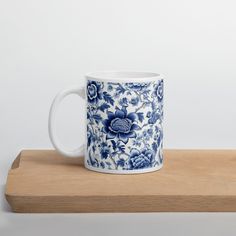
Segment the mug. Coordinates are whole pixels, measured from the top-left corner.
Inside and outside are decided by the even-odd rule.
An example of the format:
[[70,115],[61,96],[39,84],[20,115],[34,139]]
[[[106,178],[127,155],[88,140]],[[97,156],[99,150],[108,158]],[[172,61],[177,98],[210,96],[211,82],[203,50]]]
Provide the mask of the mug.
[[[163,76],[157,73],[135,72],[118,72],[104,72],[90,73],[85,76],[86,80],[86,88],[74,87],[61,91],[55,98],[50,109],[49,120],[49,134],[52,144],[58,152],[66,156],[73,157],[77,157],[84,156],[84,164],[87,169],[104,173],[121,174],[131,174],[151,172],[160,169],[163,165],[163,129],[162,125],[163,117]],[[54,122],[55,116],[58,106],[63,99],[70,94],[76,94],[85,99],[87,117],[86,125],[87,132],[84,145],[73,151],[69,151],[62,147],[55,133]]]

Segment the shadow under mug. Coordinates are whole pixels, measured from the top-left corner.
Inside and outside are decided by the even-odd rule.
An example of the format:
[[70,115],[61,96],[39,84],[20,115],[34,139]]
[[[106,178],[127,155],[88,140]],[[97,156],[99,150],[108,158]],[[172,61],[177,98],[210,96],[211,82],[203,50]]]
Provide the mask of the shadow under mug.
[[[131,174],[151,172],[160,169],[163,164],[163,130],[162,126],[163,114],[163,76],[157,73],[135,72],[105,72],[91,73],[86,75],[86,88],[76,87],[69,88],[62,91],[56,96],[52,104],[49,115],[49,135],[52,143],[56,150],[65,156],[72,157],[77,157],[84,156],[84,161],[85,167],[91,170],[105,173],[122,174]],[[85,144],[74,151],[70,151],[63,148],[55,134],[55,117],[58,106],[63,99],[70,94],[76,94],[85,99],[86,103],[87,122],[87,132]]]

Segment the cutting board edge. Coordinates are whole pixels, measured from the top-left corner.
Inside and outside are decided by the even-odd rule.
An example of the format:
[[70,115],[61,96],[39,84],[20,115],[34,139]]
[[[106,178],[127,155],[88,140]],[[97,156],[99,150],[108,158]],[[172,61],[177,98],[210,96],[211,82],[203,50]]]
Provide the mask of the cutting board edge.
[[[13,171],[20,167],[22,153],[30,151],[54,151],[52,150],[34,150],[24,149],[26,150],[21,150],[13,162],[8,174],[6,187],[5,196],[13,211],[20,213],[68,213],[91,212],[236,212],[236,195],[216,195],[210,196],[211,195],[202,196],[192,195],[190,198],[189,195],[179,195],[177,199],[173,199],[174,195],[168,195],[164,196],[162,195],[146,196],[146,200],[142,198],[144,196],[130,196],[135,201],[131,204],[128,204],[118,196],[95,196],[90,196],[91,200],[87,202],[88,196],[67,196],[65,201],[65,196],[16,196],[13,192],[7,189],[10,174],[15,172]],[[46,205],[51,204],[51,208],[46,208],[42,204],[41,199]],[[30,204],[26,207],[25,203],[25,198],[28,198]],[[108,200],[110,200],[102,204],[101,205],[101,200]],[[177,149],[168,149],[168,151],[176,151]],[[236,151],[234,150],[221,150],[218,151]],[[67,199],[74,198],[72,202]],[[211,151],[210,149],[200,151]],[[84,203],[84,198],[86,198],[86,203]],[[188,151],[190,150],[186,149],[184,150]],[[64,202],[65,206],[62,206]],[[68,210],[64,207],[68,207]]]
[[[110,212],[236,212],[236,196],[159,196],[94,196],[37,196],[33,197],[25,196],[16,196],[6,193],[5,196],[13,211],[21,213],[69,213]],[[45,208],[45,204],[50,207]]]

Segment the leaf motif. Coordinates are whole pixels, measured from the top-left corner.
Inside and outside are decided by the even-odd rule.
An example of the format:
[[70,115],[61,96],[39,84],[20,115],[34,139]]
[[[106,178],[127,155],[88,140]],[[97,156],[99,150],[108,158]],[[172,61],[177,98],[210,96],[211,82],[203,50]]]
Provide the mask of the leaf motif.
[[116,149],[117,145],[115,141],[113,140],[111,140],[112,146],[114,150]]
[[137,113],[138,119],[140,122],[143,122],[144,118],[144,116],[143,112],[139,112]]
[[152,109],[155,110],[157,105],[154,101],[150,104],[152,105]]
[[102,119],[101,115],[97,114],[94,114],[93,117],[94,118],[96,123],[97,123],[98,125],[99,121],[103,120]]
[[110,105],[106,103],[103,103],[102,105],[98,107],[103,113],[106,109],[110,108]]
[[102,93],[104,94],[103,95],[104,99],[106,102],[112,104],[110,105],[114,105],[114,101],[110,94],[109,95],[106,91]]
[[152,145],[152,147],[155,153],[157,152],[157,149],[158,147],[156,142],[153,142]]
[[148,95],[151,91],[152,90],[143,90],[143,94]]
[[96,149],[94,145],[92,147],[93,152],[95,152]]
[[139,102],[139,97],[134,97],[130,100],[130,104],[135,105],[133,106],[137,106],[137,105]]
[[125,89],[124,87],[119,84],[118,83],[118,87],[116,89],[117,94],[124,94],[126,90]]
[[145,116],[148,118],[150,118],[152,113],[150,112],[152,111],[148,111],[147,115]]
[[118,166],[124,167],[125,163],[125,160],[122,158],[118,160],[117,163]]
[[125,151],[125,145],[121,144],[120,143],[118,147],[119,151],[120,151],[124,153]]
[[125,97],[121,99],[120,99],[119,103],[123,108],[123,106],[126,107],[128,106],[128,101],[126,97]]
[[91,119],[89,118],[91,117],[89,112],[87,112],[87,119]]

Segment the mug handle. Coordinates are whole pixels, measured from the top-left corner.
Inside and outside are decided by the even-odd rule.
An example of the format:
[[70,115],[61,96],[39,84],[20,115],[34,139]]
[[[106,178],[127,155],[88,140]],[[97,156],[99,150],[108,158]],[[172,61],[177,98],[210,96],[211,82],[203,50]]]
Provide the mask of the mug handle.
[[84,144],[82,145],[78,148],[74,150],[67,150],[63,147],[59,141],[57,136],[55,134],[55,118],[58,107],[64,98],[68,96],[68,95],[75,94],[84,99],[85,99],[85,88],[83,87],[77,87],[73,86],[75,87],[68,88],[58,93],[52,103],[49,114],[48,126],[49,136],[52,143],[55,149],[60,153],[65,156],[72,157],[76,157],[83,156],[85,151],[85,146]]

